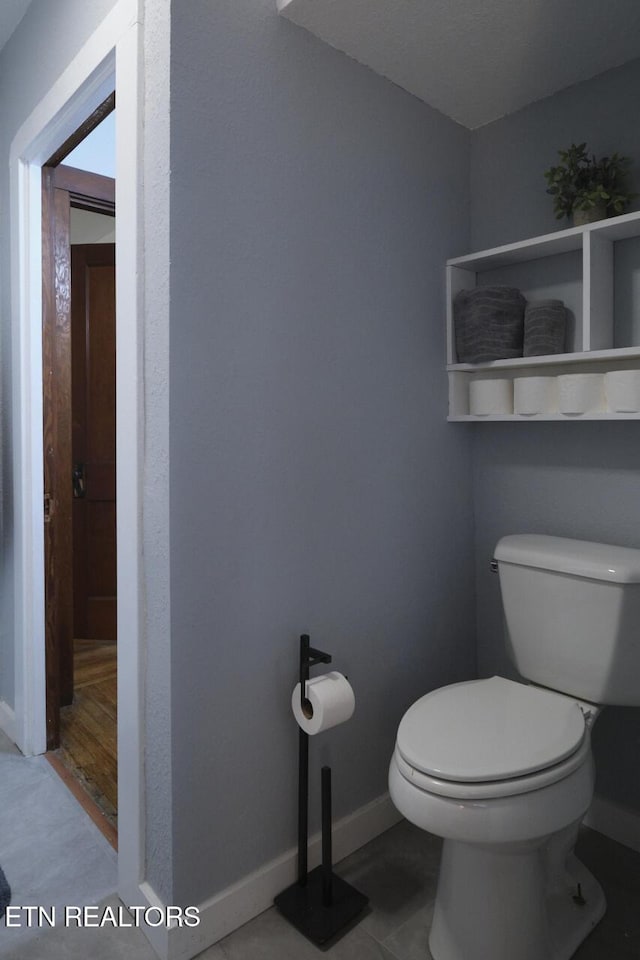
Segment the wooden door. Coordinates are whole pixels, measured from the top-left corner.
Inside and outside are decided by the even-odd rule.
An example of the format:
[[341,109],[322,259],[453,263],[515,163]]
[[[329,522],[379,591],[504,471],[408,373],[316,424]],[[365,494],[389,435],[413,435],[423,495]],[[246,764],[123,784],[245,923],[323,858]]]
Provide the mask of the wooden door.
[[74,634],[76,638],[116,641],[116,481],[115,362],[115,244],[88,244],[71,246],[72,291],[71,296],[72,389],[73,528]]
[[60,706],[71,702],[73,694],[72,551],[71,533],[72,493],[69,475],[71,459],[71,419],[70,310],[71,288],[69,230],[70,212],[69,193],[55,188],[55,170],[45,167],[43,171],[43,409],[44,473],[45,626],[47,749],[58,746]]
[[57,747],[59,742],[59,714],[61,706],[71,703],[73,698],[74,582],[73,571],[73,495],[71,311],[72,289],[70,231],[70,210],[72,205],[84,209],[115,215],[115,180],[60,165],[43,167],[42,209],[43,213],[43,383],[45,606],[46,717],[48,750]]

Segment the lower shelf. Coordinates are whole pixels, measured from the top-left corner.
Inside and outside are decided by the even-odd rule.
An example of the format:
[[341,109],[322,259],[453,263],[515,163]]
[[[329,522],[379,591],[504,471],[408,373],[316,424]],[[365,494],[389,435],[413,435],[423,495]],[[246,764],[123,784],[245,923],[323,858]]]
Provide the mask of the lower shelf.
[[471,422],[475,423],[490,422],[534,422],[547,421],[560,422],[597,421],[628,420],[635,421],[640,420],[640,413],[627,413],[602,412],[576,415],[556,414],[538,414],[529,416],[517,414],[507,414],[479,416],[471,415],[452,415],[447,418],[449,422]]
[[507,422],[605,420],[640,420],[640,359],[626,357],[616,364],[596,361],[585,364],[561,365],[549,369],[528,367],[492,372],[483,367],[472,371],[450,370],[448,374],[449,384],[449,420],[464,422],[503,421]]

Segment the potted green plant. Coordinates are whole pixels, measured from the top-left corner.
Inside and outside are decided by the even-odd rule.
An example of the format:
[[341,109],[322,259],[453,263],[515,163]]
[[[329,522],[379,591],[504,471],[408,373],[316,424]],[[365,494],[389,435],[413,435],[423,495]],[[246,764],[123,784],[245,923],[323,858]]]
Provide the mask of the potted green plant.
[[636,195],[628,190],[628,174],[631,160],[616,153],[598,160],[587,152],[586,142],[578,145],[573,144],[565,150],[558,150],[561,163],[545,171],[544,175],[548,185],[547,193],[554,197],[554,209],[557,219],[573,215],[574,224],[579,225],[623,213]]

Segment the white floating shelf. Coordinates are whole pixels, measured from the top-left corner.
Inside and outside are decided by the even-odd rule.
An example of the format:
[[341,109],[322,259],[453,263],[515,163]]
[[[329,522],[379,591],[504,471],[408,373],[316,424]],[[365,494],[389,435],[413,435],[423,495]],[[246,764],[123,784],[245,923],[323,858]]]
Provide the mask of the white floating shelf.
[[640,235],[640,210],[584,225],[556,231],[552,233],[512,243],[451,259],[447,261],[448,265],[461,267],[465,269],[480,272],[547,257],[555,256],[582,249],[585,234],[595,234],[613,242],[634,237]]
[[447,371],[454,371],[478,373],[496,370],[528,367],[549,366],[591,363],[599,361],[611,361],[640,358],[640,346],[628,347],[539,356],[511,358],[476,364],[447,364]]
[[580,250],[583,243],[584,227],[575,227],[539,237],[504,245],[477,253],[467,255],[449,260],[447,264],[478,272],[496,269],[511,265]]
[[618,413],[605,411],[603,412],[577,415],[555,414],[517,415],[518,414],[477,416],[473,415],[451,415],[447,418],[449,422],[540,422],[545,421],[558,422],[563,421],[572,422],[626,420],[640,420],[640,413]]
[[[640,210],[628,214],[451,259],[447,263],[447,369],[449,377],[449,420],[465,422],[514,421],[619,420],[640,419],[640,413],[622,414],[607,412],[573,417],[561,414],[478,416],[469,415],[469,385],[474,379],[551,375],[581,372],[604,373],[615,370],[640,369],[640,342],[614,347],[615,321],[614,259],[616,242],[640,238]],[[520,288],[527,299],[561,298],[566,302],[571,320],[566,353],[544,356],[511,358],[476,364],[458,363],[456,359],[453,301],[459,291],[484,284],[503,283]],[[640,341],[640,322],[628,323],[640,315],[640,302],[631,307],[627,304],[626,317],[629,328],[637,332],[628,339]],[[637,256],[633,266],[626,269],[640,272],[640,250]],[[566,254],[576,254],[568,260],[557,259]]]

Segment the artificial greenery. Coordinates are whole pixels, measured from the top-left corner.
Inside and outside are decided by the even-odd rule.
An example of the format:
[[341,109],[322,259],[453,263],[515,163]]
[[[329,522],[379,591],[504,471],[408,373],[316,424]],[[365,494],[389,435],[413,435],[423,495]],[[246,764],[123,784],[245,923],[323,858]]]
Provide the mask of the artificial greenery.
[[562,163],[552,167],[544,173],[548,186],[547,192],[554,197],[554,209],[557,219],[571,215],[575,210],[588,211],[598,206],[605,207],[607,216],[623,213],[629,204],[637,195],[629,192],[627,181],[631,160],[616,153],[598,160],[587,152],[586,142],[578,145],[573,144],[567,149],[558,151]]

